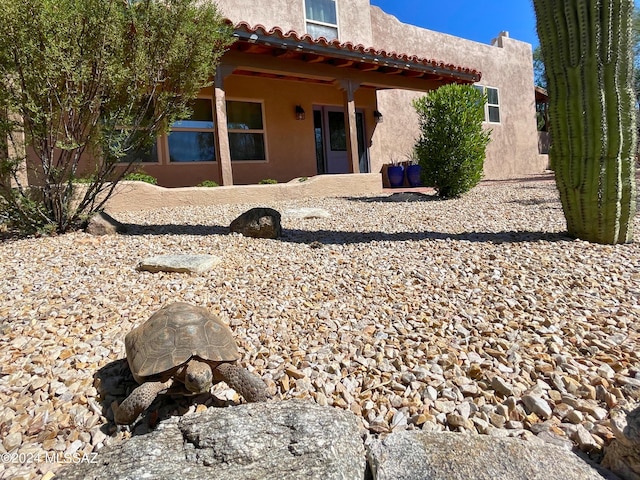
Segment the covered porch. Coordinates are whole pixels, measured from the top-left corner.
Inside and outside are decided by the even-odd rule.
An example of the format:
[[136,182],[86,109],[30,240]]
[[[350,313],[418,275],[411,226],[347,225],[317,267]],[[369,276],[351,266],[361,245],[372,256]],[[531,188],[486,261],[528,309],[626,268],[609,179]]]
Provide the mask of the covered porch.
[[[370,158],[369,149],[377,124],[384,119],[384,112],[378,111],[377,92],[384,89],[428,91],[446,83],[475,83],[481,78],[478,71],[395,52],[387,52],[348,43],[318,39],[292,31],[284,32],[278,27],[272,29],[240,23],[235,28],[236,41],[224,56],[216,74],[214,86],[201,92],[201,118],[177,123],[168,138],[159,142],[156,163],[144,163],[144,170],[157,178],[160,185],[173,187],[195,185],[205,180],[213,180],[224,186],[257,183],[264,178],[287,182],[294,178],[331,174],[379,172],[385,159]],[[210,158],[198,153],[190,158],[181,149],[205,149]],[[178,142],[175,133],[183,134],[183,147]],[[201,146],[186,145],[196,142]]]

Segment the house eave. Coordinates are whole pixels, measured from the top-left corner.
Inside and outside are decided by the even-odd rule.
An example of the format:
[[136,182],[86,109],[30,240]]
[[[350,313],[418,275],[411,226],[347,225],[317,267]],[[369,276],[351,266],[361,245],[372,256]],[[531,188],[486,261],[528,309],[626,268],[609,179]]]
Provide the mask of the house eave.
[[261,26],[250,27],[246,24],[239,24],[234,31],[234,36],[237,40],[232,49],[247,51],[253,45],[260,47],[267,53],[276,56],[284,56],[311,63],[323,63],[332,65],[338,68],[350,68],[365,72],[374,72],[386,75],[400,75],[412,78],[418,78],[431,81],[437,80],[443,83],[476,83],[481,79],[481,73],[472,69],[459,67],[421,58],[376,50],[362,46],[323,39],[313,39],[308,35],[300,36],[294,32],[283,33],[279,28],[269,30]]

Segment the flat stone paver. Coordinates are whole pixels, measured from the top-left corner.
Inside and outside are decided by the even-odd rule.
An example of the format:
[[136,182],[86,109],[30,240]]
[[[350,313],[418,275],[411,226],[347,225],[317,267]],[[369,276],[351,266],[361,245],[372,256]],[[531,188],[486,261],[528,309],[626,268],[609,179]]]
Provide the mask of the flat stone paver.
[[190,273],[202,273],[209,270],[221,262],[221,258],[211,255],[169,254],[145,258],[138,264],[138,270],[143,271],[147,271],[155,273],[162,271],[167,272]]

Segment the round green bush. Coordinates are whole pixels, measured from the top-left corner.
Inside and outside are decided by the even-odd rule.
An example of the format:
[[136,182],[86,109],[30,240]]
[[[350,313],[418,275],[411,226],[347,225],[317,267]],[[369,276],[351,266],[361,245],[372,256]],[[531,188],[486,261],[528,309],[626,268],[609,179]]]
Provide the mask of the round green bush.
[[123,180],[132,181],[138,181],[145,182],[150,184],[157,185],[157,179],[150,175],[144,173],[138,172],[127,173],[123,178]]
[[470,85],[458,85],[453,84],[443,86],[414,101],[414,107],[418,113],[420,125],[420,136],[415,146],[415,153],[422,168],[423,184],[434,187],[440,198],[454,198],[459,197],[477,185],[483,176],[483,166],[486,155],[486,147],[490,139],[490,132],[483,129],[485,97],[480,90]]
[[201,187],[218,187],[219,185],[218,183],[212,180],[205,180],[196,186]]

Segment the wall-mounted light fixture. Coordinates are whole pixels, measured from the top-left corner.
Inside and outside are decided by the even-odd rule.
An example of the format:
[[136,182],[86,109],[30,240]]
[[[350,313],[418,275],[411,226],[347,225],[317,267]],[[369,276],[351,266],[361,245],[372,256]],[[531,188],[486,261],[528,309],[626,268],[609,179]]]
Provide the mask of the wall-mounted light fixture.
[[382,123],[383,121],[383,117],[382,113],[377,110],[376,109],[373,113],[374,118],[376,123]]
[[303,108],[299,105],[296,105],[295,110],[296,121],[297,120],[304,120],[305,118],[305,112]]

